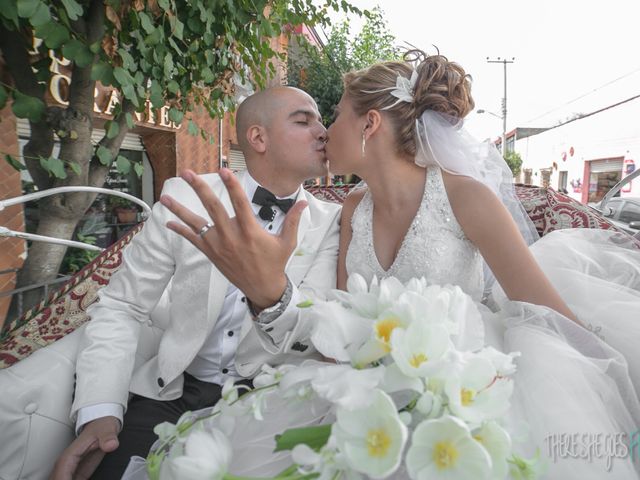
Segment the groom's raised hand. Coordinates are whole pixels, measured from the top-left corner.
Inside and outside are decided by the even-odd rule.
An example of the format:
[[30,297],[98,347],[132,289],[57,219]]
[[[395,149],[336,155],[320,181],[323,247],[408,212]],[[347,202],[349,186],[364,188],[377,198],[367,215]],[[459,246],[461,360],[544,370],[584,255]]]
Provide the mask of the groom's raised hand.
[[301,215],[307,203],[303,201],[295,203],[286,216],[281,232],[277,235],[268,234],[258,223],[243,188],[233,174],[228,169],[221,169],[219,174],[229,194],[235,213],[235,217],[230,217],[222,204],[204,180],[189,169],[180,175],[195,191],[212,220],[212,228],[206,228],[208,220],[194,213],[169,196],[163,195],[160,202],[185,223],[167,222],[167,227],[184,237],[207,256],[224,276],[246,295],[256,309],[260,310],[276,303],[284,292],[287,282],[284,270],[287,262],[296,247],[298,226]]

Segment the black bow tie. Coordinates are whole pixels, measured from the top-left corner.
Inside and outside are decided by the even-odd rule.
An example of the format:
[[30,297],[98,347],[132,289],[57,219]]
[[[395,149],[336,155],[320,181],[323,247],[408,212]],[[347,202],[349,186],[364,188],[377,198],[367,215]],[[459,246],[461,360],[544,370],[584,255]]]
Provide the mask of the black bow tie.
[[251,202],[262,207],[259,212],[260,218],[266,221],[272,221],[275,216],[275,212],[271,207],[276,206],[286,214],[295,203],[295,199],[277,199],[274,194],[262,187],[258,186]]

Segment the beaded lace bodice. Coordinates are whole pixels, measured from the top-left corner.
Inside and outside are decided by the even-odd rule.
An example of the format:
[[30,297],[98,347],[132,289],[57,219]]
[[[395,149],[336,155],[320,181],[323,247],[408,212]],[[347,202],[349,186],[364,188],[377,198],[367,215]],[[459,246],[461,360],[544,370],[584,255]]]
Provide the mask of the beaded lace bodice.
[[404,282],[414,277],[425,277],[429,284],[451,284],[458,285],[476,300],[480,300],[483,292],[483,265],[480,253],[464,234],[452,211],[443,182],[440,169],[435,166],[427,168],[426,185],[420,206],[406,234],[396,257],[389,269],[385,271],[379,263],[374,249],[373,236],[373,200],[368,190],[354,211],[351,222],[352,237],[346,256],[347,274],[360,273],[369,283],[374,276],[381,278],[393,276]]

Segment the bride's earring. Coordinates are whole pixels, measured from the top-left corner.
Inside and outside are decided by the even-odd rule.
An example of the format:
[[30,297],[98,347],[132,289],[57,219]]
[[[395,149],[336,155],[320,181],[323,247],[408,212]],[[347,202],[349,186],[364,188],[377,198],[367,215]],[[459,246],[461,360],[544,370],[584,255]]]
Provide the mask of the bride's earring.
[[361,153],[361,157],[364,158],[365,156],[365,148],[366,142],[365,133],[364,130],[362,134]]

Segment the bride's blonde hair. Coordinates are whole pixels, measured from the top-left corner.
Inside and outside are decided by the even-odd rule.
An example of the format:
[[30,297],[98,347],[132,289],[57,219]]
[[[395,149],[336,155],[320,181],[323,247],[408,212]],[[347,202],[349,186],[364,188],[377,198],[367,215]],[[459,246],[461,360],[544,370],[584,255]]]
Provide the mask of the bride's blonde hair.
[[[352,103],[355,112],[360,116],[373,109],[385,112],[395,128],[396,138],[399,152],[414,157],[416,153],[416,136],[415,121],[428,109],[457,118],[464,118],[475,106],[471,93],[471,79],[461,66],[442,55],[428,55],[420,50],[408,50],[403,57],[403,61],[392,61],[382,62],[362,70],[346,73],[343,78],[345,93]],[[399,75],[409,80],[415,68],[418,75],[414,89],[412,102],[400,101],[390,93]]]

